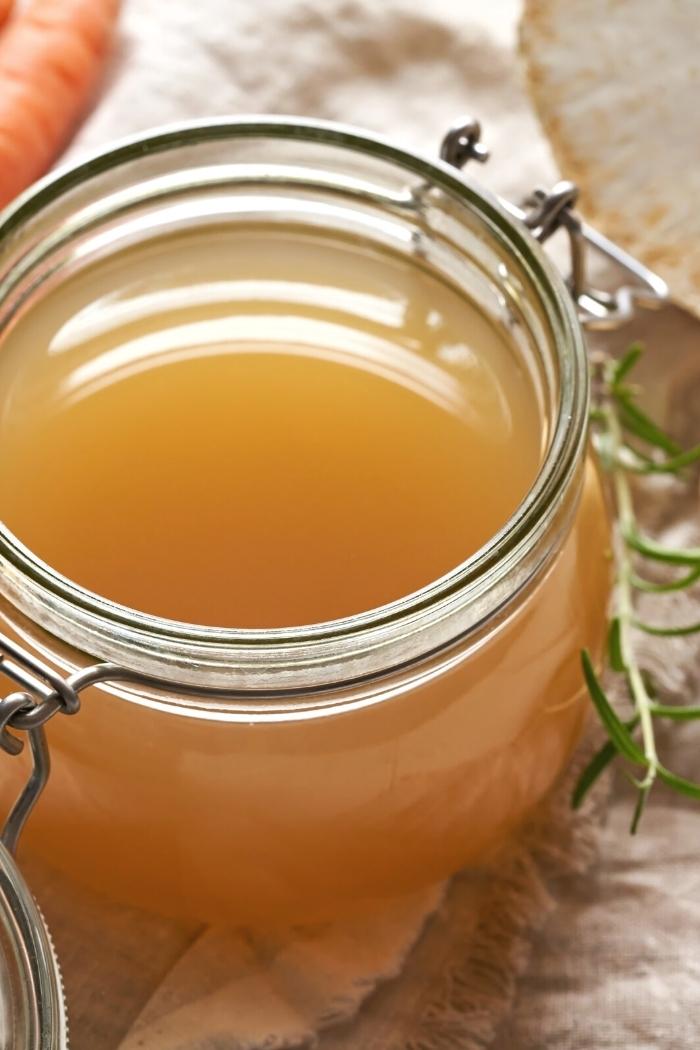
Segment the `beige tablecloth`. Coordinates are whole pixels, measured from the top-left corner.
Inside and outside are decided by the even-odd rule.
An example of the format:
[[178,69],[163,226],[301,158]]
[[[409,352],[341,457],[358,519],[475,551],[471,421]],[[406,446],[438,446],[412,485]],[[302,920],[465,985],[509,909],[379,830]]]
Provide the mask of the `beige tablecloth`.
[[[700,1041],[700,899],[696,859],[697,814],[659,791],[636,841],[625,834],[630,802],[624,786],[616,793],[601,845],[601,863],[591,872],[603,789],[582,816],[572,819],[565,784],[543,806],[496,873],[461,875],[442,898],[442,887],[370,926],[303,933],[290,943],[252,945],[229,933],[170,924],[108,905],[35,868],[31,870],[52,926],[65,973],[75,1050],[209,1050],[316,1045],[324,1050],[421,1050],[488,1047],[498,1036],[498,1050],[588,1050],[693,1047]],[[516,0],[432,0],[428,6],[415,0],[261,0],[257,5],[226,0],[127,0],[120,47],[104,98],[71,150],[72,156],[116,136],[161,122],[217,112],[296,112],[350,121],[391,134],[406,145],[435,153],[442,132],[457,113],[470,110],[481,118],[494,156],[484,181],[515,198],[556,174],[518,82],[513,51]],[[653,348],[650,365],[659,376],[684,375],[670,396],[654,382],[660,409],[700,403],[700,342],[695,324],[673,309],[638,323],[623,338],[644,334]],[[675,692],[700,696],[696,642],[665,646],[661,679]],[[700,773],[692,729],[674,730],[669,761],[691,775]],[[694,531],[697,505],[669,499],[688,531]],[[692,413],[681,421],[687,437],[700,438]],[[531,934],[548,921],[530,952]],[[520,972],[514,1011],[507,1017]],[[646,497],[653,514],[661,501]]]

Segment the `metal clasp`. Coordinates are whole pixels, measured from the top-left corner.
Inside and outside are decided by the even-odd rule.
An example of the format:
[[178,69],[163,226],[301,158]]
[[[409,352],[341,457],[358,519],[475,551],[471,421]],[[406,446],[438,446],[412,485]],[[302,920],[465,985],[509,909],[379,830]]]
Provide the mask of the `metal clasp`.
[[[660,307],[667,299],[669,294],[667,285],[660,277],[619,246],[585,223],[574,209],[579,191],[573,182],[561,181],[549,191],[538,189],[528,196],[520,207],[505,199],[499,198],[505,208],[528,227],[539,242],[544,243],[561,227],[567,232],[569,243],[570,267],[567,283],[577,306],[581,324],[589,329],[615,329],[631,320],[638,306],[650,308]],[[481,129],[478,121],[465,116],[455,123],[443,138],[440,151],[441,159],[460,169],[470,160],[487,161],[489,154],[480,142]],[[624,282],[611,291],[596,288],[588,284],[588,264],[591,249],[618,268],[631,283]]]
[[19,755],[23,749],[23,740],[11,733],[10,729],[27,731],[32,758],[32,770],[28,781],[11,810],[0,836],[0,840],[10,853],[14,853],[22,830],[48,780],[50,769],[50,760],[44,725],[57,712],[75,713],[80,707],[79,696],[71,684],[4,635],[0,635],[0,673],[23,687],[22,691],[15,692],[0,700],[0,749],[10,755]]
[[49,757],[43,726],[57,714],[75,714],[80,710],[80,693],[94,686],[113,684],[139,686],[160,692],[184,694],[212,699],[230,699],[236,696],[236,692],[226,688],[194,685],[176,682],[110,663],[99,663],[82,668],[63,678],[4,634],[0,633],[0,680],[3,675],[24,687],[22,691],[14,692],[3,699],[0,690],[0,750],[15,756],[23,751],[23,741],[9,730],[27,732],[33,759],[33,770],[28,783],[15,804],[0,836],[0,840],[12,851],[15,847],[20,833],[48,778],[50,767]]
[[15,853],[20,835],[30,814],[37,802],[48,780],[50,771],[50,756],[44,728],[41,726],[28,731],[32,761],[32,771],[26,784],[13,806],[0,835],[0,841],[11,854]]
[[49,667],[4,635],[0,634],[0,672],[23,688],[22,692],[15,693],[0,702],[0,748],[11,754],[16,754],[23,748],[20,740],[9,733],[8,727],[28,731],[41,726],[60,710],[72,715],[80,709],[79,694],[69,681],[57,674]]

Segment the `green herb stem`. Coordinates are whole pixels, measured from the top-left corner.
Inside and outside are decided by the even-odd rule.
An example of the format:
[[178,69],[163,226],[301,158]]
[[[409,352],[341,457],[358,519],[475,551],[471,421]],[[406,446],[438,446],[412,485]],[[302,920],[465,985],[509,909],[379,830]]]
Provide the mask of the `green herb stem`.
[[[651,708],[651,699],[647,691],[643,676],[636,662],[631,634],[635,619],[633,596],[633,566],[629,545],[618,539],[616,614],[619,624],[621,655],[636,713],[638,717],[644,752],[647,764],[647,771],[639,788],[647,793],[653,784],[658,766],[658,760]],[[625,471],[618,469],[613,473],[614,489],[620,531],[623,538],[636,524],[631,490]],[[609,409],[607,424],[612,443],[619,449],[624,439],[621,425],[615,413]],[[641,814],[641,810],[636,815],[635,828]]]
[[[609,738],[585,768],[575,788],[571,802],[577,808],[592,785],[615,757],[643,772],[641,776],[627,772],[638,793],[630,830],[636,832],[649,793],[657,779],[679,792],[700,800],[700,786],[668,770],[658,759],[654,719],[659,718],[681,721],[700,719],[700,705],[667,705],[658,702],[651,678],[641,667],[635,649],[635,633],[641,631],[661,637],[682,636],[700,632],[700,622],[671,627],[650,624],[636,616],[635,603],[636,592],[663,594],[686,589],[700,580],[700,548],[679,549],[659,543],[644,533],[638,525],[629,475],[662,472],[679,474],[700,457],[700,445],[686,452],[636,405],[637,389],[624,382],[642,354],[643,347],[635,343],[618,362],[607,361],[599,377],[602,395],[591,414],[596,449],[603,468],[611,478],[617,520],[614,549],[616,573],[608,646],[610,670],[624,679],[634,713],[624,722],[618,715],[596,673],[589,653],[582,652],[583,672],[590,696]],[[670,582],[653,583],[637,571],[637,562],[646,561],[686,567],[687,571]]]

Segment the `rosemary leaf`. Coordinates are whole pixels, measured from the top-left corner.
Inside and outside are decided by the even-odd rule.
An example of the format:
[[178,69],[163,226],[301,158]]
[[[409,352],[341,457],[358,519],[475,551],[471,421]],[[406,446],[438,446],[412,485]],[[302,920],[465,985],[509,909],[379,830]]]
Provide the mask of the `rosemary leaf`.
[[631,467],[636,473],[645,474],[659,473],[676,474],[685,468],[700,460],[700,445],[696,445],[690,449],[675,456],[669,459],[658,461],[647,459],[642,463]]
[[575,809],[579,809],[590,789],[617,755],[619,751],[609,739],[594,755],[581,774],[572,793],[571,805]]
[[610,386],[613,392],[619,389],[623,380],[635,366],[642,355],[644,351],[644,345],[638,341],[630,345],[624,355],[612,366],[610,377]]
[[688,588],[700,578],[700,564],[688,573],[675,580],[662,583],[655,583],[645,579],[635,574],[630,574],[630,581],[633,587],[643,592],[659,594],[668,593],[682,590]]
[[636,628],[650,635],[662,637],[682,637],[700,632],[700,622],[689,624],[674,626],[653,625],[639,619],[635,618],[631,621]]
[[626,663],[623,650],[620,616],[614,616],[611,620],[608,635],[608,656],[611,669],[616,672],[624,672],[626,669]]
[[700,719],[700,706],[696,705],[671,705],[654,702],[650,704],[650,712],[656,717],[661,717],[676,720],[691,720]]
[[[583,770],[572,792],[572,808],[579,809],[591,788],[618,754],[617,749],[611,740],[607,740],[602,746],[592,757]],[[639,717],[635,716],[624,724],[626,729],[631,732],[638,725]]]
[[635,525],[624,529],[623,538],[628,545],[636,551],[648,558],[670,564],[700,567],[700,548],[691,548],[679,549],[660,544],[644,534]]
[[682,453],[680,446],[653,422],[634,402],[628,392],[614,394],[617,403],[620,422],[624,429],[634,434],[643,441],[666,452],[672,457]]
[[677,775],[660,765],[658,765],[657,772],[660,779],[670,787],[679,792],[692,798],[700,800],[700,785]]
[[588,689],[594,704],[616,750],[625,757],[636,764],[648,768],[649,763],[645,755],[632,738],[629,731],[614,710],[595,672],[590,655],[587,650],[583,650],[581,656],[584,675]]
[[637,832],[641,818],[643,814],[649,794],[651,785],[647,784],[639,787],[637,800],[630,827],[630,834],[635,835]]

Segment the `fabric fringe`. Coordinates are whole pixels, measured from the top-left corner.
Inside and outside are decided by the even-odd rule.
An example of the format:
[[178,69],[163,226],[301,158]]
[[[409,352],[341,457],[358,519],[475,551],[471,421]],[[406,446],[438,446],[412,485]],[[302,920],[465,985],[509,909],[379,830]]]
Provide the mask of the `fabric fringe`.
[[570,797],[577,779],[599,741],[592,733],[567,773],[514,843],[491,871],[476,930],[465,921],[464,940],[470,946],[467,954],[448,968],[440,992],[423,1012],[416,1034],[390,1050],[483,1050],[493,1042],[500,1024],[513,1002],[519,975],[524,971],[532,951],[532,940],[556,906],[556,880],[586,874],[597,857],[599,833],[610,789],[610,778],[602,778],[589,795],[582,809],[572,818]]

